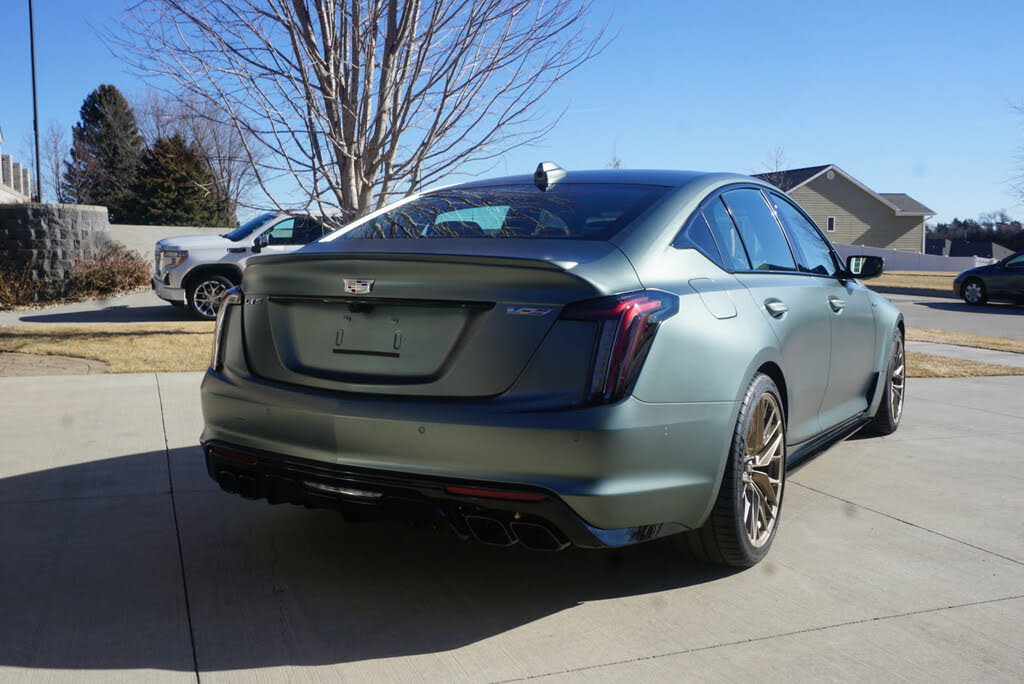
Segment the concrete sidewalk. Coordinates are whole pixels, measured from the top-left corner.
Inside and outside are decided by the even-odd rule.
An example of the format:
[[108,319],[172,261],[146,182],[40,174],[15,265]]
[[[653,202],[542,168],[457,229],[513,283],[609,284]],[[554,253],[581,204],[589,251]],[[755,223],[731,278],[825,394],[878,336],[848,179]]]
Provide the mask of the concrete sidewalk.
[[1020,427],[1024,418],[1024,377],[911,381],[903,427],[891,438],[848,440],[790,475],[780,533],[769,559],[749,571],[732,573],[690,562],[668,540],[617,552],[536,553],[463,544],[437,533],[388,524],[346,525],[333,513],[247,501],[218,491],[205,473],[199,448],[198,374],[0,378],[0,663],[0,680],[15,681],[252,681],[497,681],[537,678],[554,681],[691,680],[1018,680],[1024,668],[1024,461],[1020,456]]

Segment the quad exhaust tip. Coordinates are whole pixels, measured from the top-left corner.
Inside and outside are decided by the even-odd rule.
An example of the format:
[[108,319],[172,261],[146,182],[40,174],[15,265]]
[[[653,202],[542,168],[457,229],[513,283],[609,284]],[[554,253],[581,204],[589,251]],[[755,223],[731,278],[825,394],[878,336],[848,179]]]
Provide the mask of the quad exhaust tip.
[[474,515],[466,515],[465,520],[475,539],[485,544],[504,547],[519,543],[532,550],[555,551],[562,550],[568,546],[568,542],[558,538],[552,530],[543,525],[535,523],[516,521],[511,522],[508,526],[493,517]]

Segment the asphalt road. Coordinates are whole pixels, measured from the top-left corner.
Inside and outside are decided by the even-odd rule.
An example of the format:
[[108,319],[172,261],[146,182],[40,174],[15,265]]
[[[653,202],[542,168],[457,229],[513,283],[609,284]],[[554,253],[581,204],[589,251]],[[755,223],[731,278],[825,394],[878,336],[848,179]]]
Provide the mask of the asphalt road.
[[1024,306],[1000,303],[990,303],[984,306],[978,307],[968,305],[959,299],[901,294],[885,294],[904,314],[907,324],[913,326],[970,333],[991,336],[998,336],[1024,339]]
[[911,381],[903,427],[892,437],[846,441],[790,475],[779,536],[767,561],[738,574],[691,562],[668,539],[619,552],[540,553],[463,544],[440,533],[391,524],[346,525],[333,513],[247,501],[216,490],[204,471],[199,448],[198,374],[0,378],[0,681],[331,681],[502,681],[535,678],[549,681],[820,680],[1018,681],[1024,668],[1024,459],[1020,459],[1020,427],[1024,414],[1024,377]]

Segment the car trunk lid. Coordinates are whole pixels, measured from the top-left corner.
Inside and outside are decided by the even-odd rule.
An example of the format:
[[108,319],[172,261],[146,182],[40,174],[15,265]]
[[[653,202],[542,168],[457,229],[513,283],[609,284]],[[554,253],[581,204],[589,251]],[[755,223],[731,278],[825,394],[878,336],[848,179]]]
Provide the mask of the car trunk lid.
[[[247,357],[254,372],[267,379],[312,387],[350,392],[438,397],[480,397],[500,394],[514,383],[557,320],[560,309],[570,302],[636,289],[641,286],[625,257],[616,247],[604,242],[563,241],[542,246],[490,240],[422,241],[415,252],[406,244],[366,245],[369,240],[345,241],[346,252],[324,251],[253,260],[243,282]],[[585,345],[574,353],[589,355],[591,350]]]

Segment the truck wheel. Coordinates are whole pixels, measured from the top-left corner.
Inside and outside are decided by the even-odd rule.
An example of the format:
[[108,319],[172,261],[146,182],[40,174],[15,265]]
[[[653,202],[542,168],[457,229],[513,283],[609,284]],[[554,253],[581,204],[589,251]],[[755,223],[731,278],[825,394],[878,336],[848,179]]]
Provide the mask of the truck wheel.
[[221,299],[226,291],[234,285],[227,277],[219,275],[205,275],[197,278],[187,289],[187,305],[191,314],[201,320],[215,320]]

